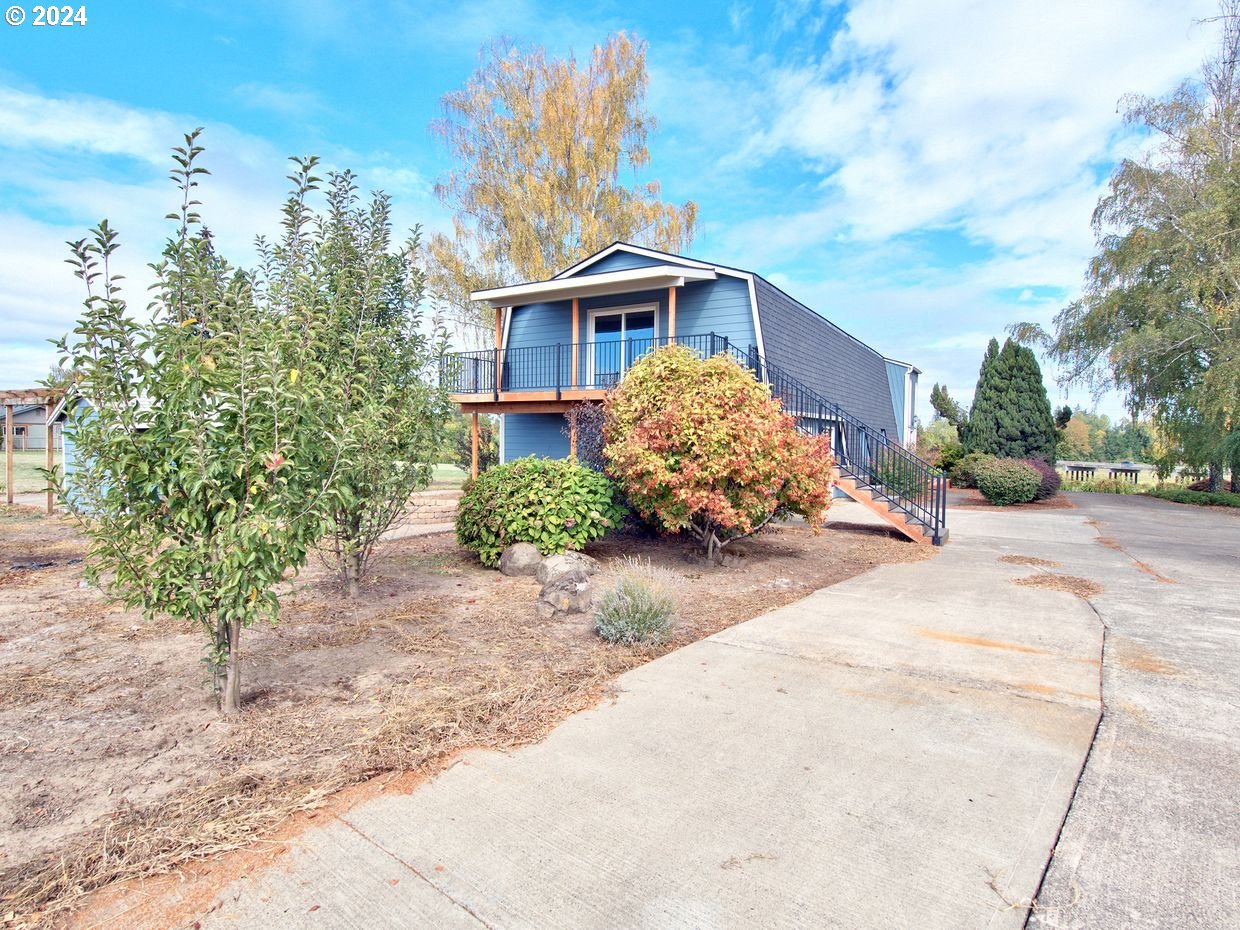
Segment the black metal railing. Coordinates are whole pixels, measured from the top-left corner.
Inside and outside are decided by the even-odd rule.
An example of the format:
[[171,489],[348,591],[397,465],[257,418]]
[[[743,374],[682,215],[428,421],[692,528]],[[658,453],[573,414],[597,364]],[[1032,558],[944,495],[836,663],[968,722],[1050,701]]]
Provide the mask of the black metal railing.
[[[653,349],[673,343],[689,347],[703,355],[712,355],[724,350],[726,338],[713,334],[683,336],[640,338],[510,348],[506,350],[492,349],[448,355],[441,364],[439,384],[453,394],[497,394],[511,392],[555,391],[557,395],[568,390],[606,390],[616,385],[630,366]],[[498,382],[495,373],[502,368]]]
[[630,365],[655,348],[673,343],[691,348],[704,357],[727,353],[769,386],[803,432],[812,435],[829,435],[838,470],[875,498],[920,525],[937,546],[946,538],[946,475],[833,402],[827,401],[795,378],[764,359],[753,345],[741,350],[726,337],[711,333],[698,335],[562,344],[460,353],[447,356],[441,364],[440,384],[452,394],[483,394],[498,398],[501,392],[555,392],[557,399],[567,390],[607,389],[616,385]]

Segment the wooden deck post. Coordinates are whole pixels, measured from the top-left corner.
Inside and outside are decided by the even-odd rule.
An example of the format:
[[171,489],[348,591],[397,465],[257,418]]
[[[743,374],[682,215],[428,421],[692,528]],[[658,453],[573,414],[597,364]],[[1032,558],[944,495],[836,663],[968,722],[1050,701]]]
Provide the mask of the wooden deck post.
[[46,469],[48,473],[46,508],[47,514],[51,515],[54,510],[54,486],[51,475],[53,470],[55,461],[54,450],[54,441],[55,429],[52,417],[56,406],[50,401],[45,406],[46,420]]
[[571,385],[575,390],[578,386],[579,344],[579,298],[575,297],[572,300],[572,362]]
[[677,288],[673,287],[668,287],[668,332],[669,342],[674,343],[676,335],[676,308]]
[[11,505],[14,501],[14,421],[15,411],[13,403],[6,403],[5,408],[6,417],[5,424],[6,476],[6,491],[7,503]]
[[577,454],[578,429],[575,416],[570,421],[570,456],[575,458]]
[[471,440],[471,478],[477,479],[479,472],[479,414],[475,411],[472,415]]

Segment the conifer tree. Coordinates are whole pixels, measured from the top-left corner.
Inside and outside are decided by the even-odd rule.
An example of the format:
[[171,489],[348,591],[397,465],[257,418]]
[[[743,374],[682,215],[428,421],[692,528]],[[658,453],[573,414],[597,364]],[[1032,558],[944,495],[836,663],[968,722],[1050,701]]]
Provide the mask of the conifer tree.
[[992,339],[981,367],[965,441],[966,450],[1016,458],[1040,458],[1050,462],[1054,460],[1057,437],[1054,420],[1037,359],[1033,352],[1008,339],[1000,350],[997,340]]

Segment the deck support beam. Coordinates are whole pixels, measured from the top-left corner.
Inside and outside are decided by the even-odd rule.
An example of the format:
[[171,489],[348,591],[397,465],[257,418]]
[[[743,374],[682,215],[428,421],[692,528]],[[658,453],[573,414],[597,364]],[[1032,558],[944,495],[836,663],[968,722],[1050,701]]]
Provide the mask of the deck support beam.
[[6,463],[6,495],[8,504],[12,505],[14,501],[14,428],[15,408],[12,403],[6,403],[5,408],[5,441]]
[[575,416],[570,419],[570,456],[574,458],[577,456],[578,436],[578,429]]
[[479,474],[479,413],[475,412],[472,414],[471,427],[471,478],[477,479]]
[[673,286],[668,288],[668,333],[669,341],[674,343],[676,336],[676,314],[677,288]]
[[55,404],[50,401],[45,405],[46,419],[46,469],[48,473],[47,485],[46,508],[47,515],[51,515],[54,510],[54,484],[51,476],[53,472],[55,459],[54,454],[54,445],[55,427],[52,417],[55,410]]

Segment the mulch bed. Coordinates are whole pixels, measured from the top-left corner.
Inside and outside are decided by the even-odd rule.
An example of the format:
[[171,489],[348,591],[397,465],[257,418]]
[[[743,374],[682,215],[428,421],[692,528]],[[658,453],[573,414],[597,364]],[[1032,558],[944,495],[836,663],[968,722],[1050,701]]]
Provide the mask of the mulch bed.
[[1045,510],[1066,509],[1076,509],[1076,505],[1063,494],[1057,494],[1045,500],[1023,504],[1009,505],[1000,507],[991,503],[976,489],[961,489],[953,488],[948,491],[947,502],[949,507],[964,509],[1003,510],[1041,509]]

